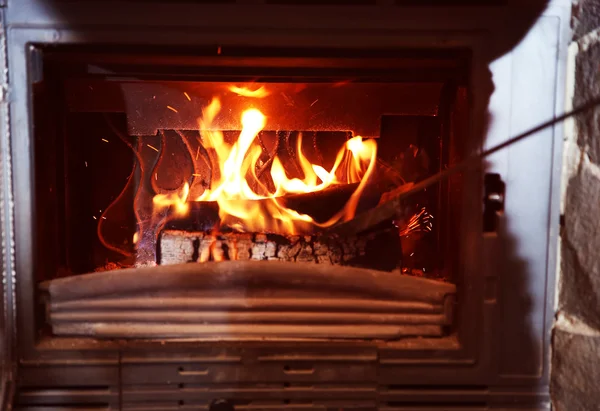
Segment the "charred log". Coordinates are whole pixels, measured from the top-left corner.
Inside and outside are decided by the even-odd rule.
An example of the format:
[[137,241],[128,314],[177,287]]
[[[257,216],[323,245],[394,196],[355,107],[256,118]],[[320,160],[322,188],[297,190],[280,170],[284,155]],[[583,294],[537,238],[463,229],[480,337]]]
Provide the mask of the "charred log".
[[[310,215],[316,222],[325,222],[343,208],[358,187],[358,183],[331,186],[321,191],[308,193],[288,195],[278,198],[279,203],[283,206],[296,211],[301,214]],[[189,213],[184,217],[178,217],[174,209],[169,211],[169,217],[164,229],[206,232],[219,226],[219,208],[217,202],[205,201],[189,202]],[[369,185],[362,195],[357,208],[358,212],[370,209],[379,203],[382,192],[379,186]],[[268,216],[267,200],[241,200],[245,202],[252,201],[260,208],[264,208],[263,214]],[[228,227],[220,227],[226,229]]]
[[335,225],[328,230],[327,234],[333,236],[337,236],[356,235],[374,228],[386,221],[396,218],[401,220],[406,219],[414,213],[414,206],[407,203],[405,199],[406,193],[410,193],[414,185],[413,183],[407,183],[393,190],[383,194],[379,203],[377,206],[356,215],[354,219],[344,222]]

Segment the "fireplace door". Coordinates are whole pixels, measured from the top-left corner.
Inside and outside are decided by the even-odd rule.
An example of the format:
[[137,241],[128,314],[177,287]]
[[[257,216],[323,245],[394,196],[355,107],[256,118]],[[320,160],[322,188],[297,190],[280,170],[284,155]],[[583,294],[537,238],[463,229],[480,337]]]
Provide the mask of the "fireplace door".
[[468,55],[457,52],[429,52],[425,50],[345,53],[339,50],[272,50],[211,48],[162,52],[85,50],[65,46],[61,48],[36,48],[31,52],[37,77],[32,86],[35,142],[34,151],[40,324],[52,335],[106,338],[189,338],[212,339],[290,338],[393,339],[408,337],[441,337],[452,332],[459,258],[462,184],[460,175],[415,191],[414,185],[459,162],[465,150],[466,134]]

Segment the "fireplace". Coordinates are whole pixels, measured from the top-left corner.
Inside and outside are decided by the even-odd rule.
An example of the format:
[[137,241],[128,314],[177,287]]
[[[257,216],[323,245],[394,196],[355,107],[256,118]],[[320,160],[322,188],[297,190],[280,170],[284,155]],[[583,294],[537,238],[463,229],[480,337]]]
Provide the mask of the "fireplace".
[[[460,177],[407,196],[414,184],[458,162],[467,140],[454,137],[467,129],[468,56],[457,53],[378,53],[355,51],[348,57],[338,50],[291,51],[259,50],[219,47],[184,55],[137,55],[72,50],[35,50],[45,71],[33,90],[36,143],[36,183],[39,208],[54,214],[40,221],[39,232],[49,234],[38,260],[48,262],[41,279],[41,298],[46,301],[47,321],[55,335],[88,335],[111,337],[172,336],[227,338],[238,333],[272,337],[303,336],[302,328],[318,337],[348,336],[349,326],[359,336],[445,335],[450,329],[455,290],[452,277],[453,235],[459,231],[461,214],[457,204],[462,195]],[[225,304],[224,311],[200,308],[196,318],[180,322],[167,319],[185,316],[180,302],[189,298],[191,304]],[[86,279],[104,282],[109,277],[120,302],[103,299],[97,285],[85,285]],[[148,276],[135,269],[113,276],[110,270],[152,266],[158,282],[155,289],[147,288]],[[60,289],[75,281],[79,291],[89,287],[89,294],[63,300]],[[376,295],[385,289],[366,291],[376,276],[386,289],[401,292],[392,298]],[[158,298],[166,305],[153,314],[141,299]],[[188,270],[191,282],[172,279],[181,269]],[[204,269],[210,270],[194,294],[191,290]],[[240,311],[236,306],[256,300],[257,307]],[[64,100],[64,105],[48,111],[49,100]],[[132,274],[133,288],[125,292],[126,276]],[[402,303],[408,306],[374,308],[379,304]],[[104,274],[58,280],[96,271]],[[174,80],[188,72],[197,80]],[[211,330],[227,327],[226,336]],[[98,331],[108,326],[124,332]],[[168,266],[196,262],[195,267]],[[56,141],[45,133],[56,129]],[[318,270],[318,276],[309,280],[311,271]]]
[[[144,11],[130,23],[120,15],[109,25],[92,23],[94,14],[108,12],[95,3],[57,2],[50,10],[32,0],[33,23],[24,19],[24,5],[12,4],[7,7],[7,44],[10,84],[11,195],[6,224],[15,228],[10,237],[15,275],[6,282],[16,309],[14,346],[16,405],[21,408],[101,408],[128,409],[217,408],[490,409],[547,409],[547,337],[552,295],[556,167],[558,130],[549,129],[488,159],[483,165],[422,186],[427,181],[477,152],[552,117],[559,110],[565,9],[559,5],[522,12],[522,24],[511,33],[472,20],[514,11],[510,4],[449,8],[414,8],[386,2],[317,5],[233,2],[229,4],[136,2],[121,5],[130,13]],[[212,17],[207,27],[190,23],[193,12]],[[421,28],[400,17],[413,13]],[[530,69],[533,65],[547,67],[542,76]]]

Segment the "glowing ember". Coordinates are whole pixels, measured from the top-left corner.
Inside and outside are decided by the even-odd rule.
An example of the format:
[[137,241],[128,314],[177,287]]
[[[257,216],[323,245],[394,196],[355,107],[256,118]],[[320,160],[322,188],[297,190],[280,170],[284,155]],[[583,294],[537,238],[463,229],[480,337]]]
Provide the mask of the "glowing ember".
[[[315,226],[328,227],[339,221],[346,221],[353,218],[361,195],[375,167],[377,146],[374,140],[364,140],[359,136],[349,139],[339,151],[333,166],[328,170],[309,161],[302,149],[302,138],[300,134],[297,142],[296,155],[304,178],[289,178],[280,158],[274,156],[270,170],[271,184],[266,185],[255,175],[263,148],[254,141],[266,124],[266,116],[257,108],[248,108],[240,115],[242,129],[237,140],[232,144],[226,143],[222,132],[213,129],[212,123],[221,110],[220,100],[215,97],[203,111],[199,122],[203,147],[212,152],[213,171],[210,186],[195,199],[189,199],[190,188],[187,182],[175,193],[155,195],[153,202],[156,209],[172,206],[179,217],[189,214],[189,201],[213,201],[218,203],[221,224],[241,231],[293,234],[311,232]],[[294,193],[309,193],[323,190],[333,185],[359,182],[358,186],[343,209],[328,221],[321,223],[314,221],[312,217],[288,208],[281,203],[280,197]],[[231,86],[229,90],[242,96],[259,98],[268,95],[268,91],[263,87],[253,90]]]

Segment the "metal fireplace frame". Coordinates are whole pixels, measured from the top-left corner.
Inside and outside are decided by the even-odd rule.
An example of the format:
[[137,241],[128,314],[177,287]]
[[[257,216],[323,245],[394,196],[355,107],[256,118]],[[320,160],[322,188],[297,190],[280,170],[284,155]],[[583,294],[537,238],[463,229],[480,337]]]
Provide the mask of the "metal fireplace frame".
[[18,409],[125,409],[203,407],[214,398],[228,398],[247,409],[259,409],[266,404],[249,402],[255,398],[270,399],[274,408],[343,408],[400,410],[549,409],[549,341],[553,312],[562,131],[559,124],[489,158],[485,171],[498,173],[506,183],[506,198],[497,233],[482,233],[483,174],[466,175],[465,190],[473,195],[464,211],[474,216],[464,225],[462,281],[459,285],[459,334],[439,339],[409,339],[387,344],[372,342],[298,342],[240,343],[133,341],[129,342],[40,337],[35,321],[34,236],[31,99],[30,86],[33,60],[28,57],[31,44],[123,44],[145,46],[194,45],[235,45],[273,47],[359,47],[439,49],[466,48],[471,50],[470,135],[484,135],[487,148],[562,112],[565,57],[570,3],[563,0],[552,1],[520,44],[521,39],[544,6],[529,11],[509,2],[477,7],[405,7],[386,0],[363,6],[275,5],[243,0],[228,5],[160,2],[123,2],[110,9],[102,2],[11,0],[0,6],[3,28],[0,52],[2,95],[0,106],[1,203],[3,258],[3,388],[7,405],[15,392]]

